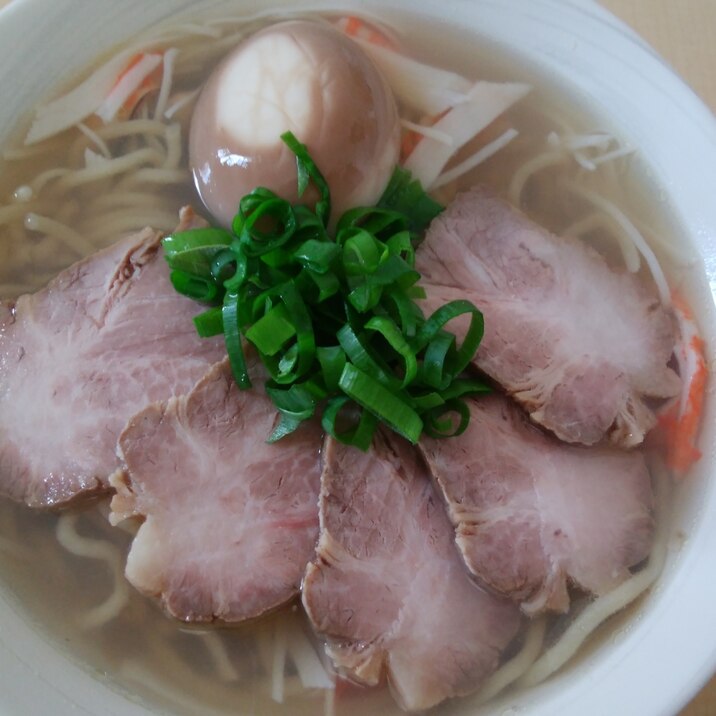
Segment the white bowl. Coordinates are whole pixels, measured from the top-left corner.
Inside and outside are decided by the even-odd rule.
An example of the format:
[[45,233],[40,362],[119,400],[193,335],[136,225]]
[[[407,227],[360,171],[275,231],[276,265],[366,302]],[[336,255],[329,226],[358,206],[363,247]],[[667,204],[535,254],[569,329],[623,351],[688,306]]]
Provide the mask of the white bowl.
[[[407,9],[417,20],[454,25],[507,47],[531,65],[550,75],[607,120],[621,137],[639,147],[648,171],[684,233],[703,258],[705,270],[690,289],[708,345],[709,366],[714,366],[716,267],[716,123],[710,112],[641,39],[590,0],[356,0],[353,6],[387,15]],[[681,530],[687,537],[680,550],[672,550],[665,574],[626,629],[575,666],[532,691],[504,698],[493,713],[518,713],[531,716],[628,714],[632,716],[676,713],[716,670],[716,490],[714,486],[716,430],[714,393],[710,389],[702,437],[703,458],[677,496],[675,533]],[[97,0],[80,3],[75,0],[16,0],[0,14],[0,64],[1,68],[0,143],[38,101],[110,47],[173,11],[200,8],[190,0]],[[0,593],[0,715],[93,713],[126,716],[151,712],[109,687],[106,680],[67,659],[55,644],[48,643],[21,608]],[[236,0],[233,5],[249,9],[266,6],[256,0]],[[301,9],[306,4],[295,0],[275,1],[273,5]],[[487,713],[459,705],[457,713]],[[311,7],[336,7],[338,3],[317,1]]]

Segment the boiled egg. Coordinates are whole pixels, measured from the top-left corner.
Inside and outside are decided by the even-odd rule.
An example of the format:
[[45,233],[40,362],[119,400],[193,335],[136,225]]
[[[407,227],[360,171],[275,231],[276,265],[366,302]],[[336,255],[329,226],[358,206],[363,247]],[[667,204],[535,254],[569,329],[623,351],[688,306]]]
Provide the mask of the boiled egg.
[[379,71],[360,47],[333,27],[308,21],[290,21],[267,27],[241,44],[213,72],[200,94],[191,122],[189,146],[191,167],[200,197],[217,222],[228,227],[237,211],[240,199],[258,186],[267,187],[291,202],[298,201],[295,157],[279,137],[290,130],[307,148],[331,188],[334,218],[353,206],[375,204],[386,187],[399,156],[400,126],[395,98]]

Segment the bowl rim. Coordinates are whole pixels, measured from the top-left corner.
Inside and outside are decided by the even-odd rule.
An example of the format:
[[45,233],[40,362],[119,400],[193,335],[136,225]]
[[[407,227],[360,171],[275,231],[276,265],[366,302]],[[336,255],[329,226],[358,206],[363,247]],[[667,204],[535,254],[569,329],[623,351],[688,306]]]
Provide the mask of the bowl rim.
[[[709,364],[715,365],[716,309],[716,205],[708,189],[716,185],[716,120],[709,109],[644,40],[593,0],[389,0],[317,1],[311,4],[324,9],[351,6],[388,14],[407,8],[425,21],[468,25],[480,35],[505,44],[555,78],[576,88],[595,106],[624,108],[613,120],[622,135],[639,144],[655,183],[663,188],[679,224],[694,243],[704,264],[705,283],[698,289]],[[702,438],[705,459],[693,476],[699,507],[690,516],[689,538],[671,568],[667,582],[655,590],[648,614],[623,637],[610,656],[591,666],[588,673],[578,674],[579,689],[557,679],[532,691],[518,704],[531,716],[610,713],[675,714],[716,670],[716,585],[702,556],[716,551],[716,520],[708,520],[708,508],[716,509],[716,487],[707,479],[716,462],[716,410],[712,390]],[[70,711],[102,705],[97,713],[150,714],[143,706],[132,702],[70,660],[57,667],[59,650],[49,644],[1,594],[0,665],[8,684],[0,697],[0,714],[58,712],[60,702]],[[4,82],[13,76],[29,83],[15,91],[9,105],[26,106],[49,88],[51,77],[37,83],[30,78],[43,75],[37,57],[23,70],[11,53],[16,51],[15,37],[28,37],[27,46],[61,47],[78,70],[106,39],[133,32],[147,19],[159,18],[169,5],[194,13],[206,5],[228,4],[224,1],[162,0],[149,5],[140,0],[125,0],[118,9],[114,0],[96,0],[87,11],[94,19],[97,36],[71,54],[73,40],[46,36],[47,27],[66,20],[72,0],[16,0],[0,11],[0,61],[17,71],[5,71]],[[0,128],[19,115],[0,107]],[[302,0],[285,0],[271,4],[291,8],[306,7]]]

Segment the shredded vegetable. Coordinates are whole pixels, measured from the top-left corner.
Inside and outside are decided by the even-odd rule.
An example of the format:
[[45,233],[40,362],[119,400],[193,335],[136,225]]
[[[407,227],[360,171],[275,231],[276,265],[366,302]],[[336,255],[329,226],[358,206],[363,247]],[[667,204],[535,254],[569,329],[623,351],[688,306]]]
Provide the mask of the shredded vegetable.
[[471,87],[465,100],[451,109],[433,125],[433,130],[450,135],[453,139],[453,144],[449,145],[431,138],[425,137],[418,143],[405,162],[404,167],[429,190],[456,151],[463,146],[530,91],[529,85],[518,83],[495,83],[480,81]]
[[679,325],[680,336],[675,353],[683,385],[681,396],[659,412],[659,425],[662,439],[664,440],[666,464],[674,473],[677,478],[683,477],[692,465],[700,459],[701,453],[697,446],[698,437],[703,415],[705,394],[708,374],[704,342],[698,331],[691,309],[680,294],[674,293],[672,297],[673,309]]
[[142,53],[133,58],[127,68],[120,76],[111,91],[97,109],[96,113],[106,124],[116,118],[126,105],[128,116],[141,98],[147,93],[157,88],[158,84],[153,83],[150,78],[162,63],[162,55],[156,54],[146,54]]
[[510,130],[450,170],[445,178],[442,173],[449,162],[456,158],[458,151],[530,91],[529,85],[517,83],[474,82],[449,70],[420,63],[402,52],[399,45],[378,28],[356,17],[344,17],[337,22],[337,27],[361,46],[381,71],[402,107],[417,116],[418,122],[402,116],[403,135],[401,146],[401,162],[422,185],[430,190],[438,188],[471,170],[508,144],[517,134],[516,130]]
[[378,44],[373,41],[355,38],[383,73],[401,103],[415,111],[429,115],[438,115],[467,100],[472,84],[469,80],[455,73],[422,63]]
[[[242,198],[231,230],[204,228],[175,233],[164,240],[163,247],[175,290],[210,306],[194,320],[200,337],[223,335],[235,380],[242,389],[251,386],[245,353],[246,344],[253,346],[269,375],[264,388],[282,417],[269,440],[274,442],[293,432],[302,422],[320,415],[325,430],[341,441],[367,450],[380,423],[415,443],[424,431],[439,438],[463,433],[469,414],[462,398],[488,390],[482,382],[462,376],[477,349],[483,334],[483,315],[469,301],[452,301],[426,319],[414,299],[422,297],[415,268],[415,245],[430,222],[442,209],[405,170],[397,169],[377,206],[350,209],[337,220],[334,236],[329,236],[331,200],[329,187],[305,147],[289,132],[281,137],[296,157],[299,197],[312,183],[319,197],[314,206],[292,205],[262,186]],[[469,328],[461,346],[447,327],[458,316],[469,319]]]

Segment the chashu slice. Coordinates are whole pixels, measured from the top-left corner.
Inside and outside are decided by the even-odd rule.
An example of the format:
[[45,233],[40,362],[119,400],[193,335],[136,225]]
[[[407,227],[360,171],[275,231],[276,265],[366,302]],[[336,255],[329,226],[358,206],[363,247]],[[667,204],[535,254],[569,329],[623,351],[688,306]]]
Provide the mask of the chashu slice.
[[[476,187],[460,195],[432,224],[416,255],[427,297],[423,308],[429,313],[444,302],[458,298],[471,300],[485,315],[485,334],[476,357],[476,366],[504,387],[530,414],[533,419],[569,443],[595,444],[605,438],[625,448],[639,444],[656,421],[649,400],[673,397],[680,391],[680,380],[668,364],[675,347],[673,320],[638,276],[612,270],[601,256],[581,242],[554,236],[484,188]],[[454,328],[459,334],[465,328],[457,322]]]
[[[130,417],[151,402],[187,392],[206,371],[225,354],[221,338],[202,340],[197,336],[192,319],[199,310],[196,303],[176,293],[169,280],[169,271],[160,251],[161,235],[147,228],[67,268],[43,289],[10,302],[0,302],[0,493],[34,507],[62,506],[81,496],[108,490],[108,478],[118,465],[115,452],[117,438]],[[183,213],[183,223],[192,218]]]
[[327,439],[325,450],[320,503],[321,533],[316,560],[308,568],[304,582],[303,603],[316,630],[327,639],[327,651],[340,672],[365,685],[377,685],[385,674],[400,705],[411,712],[426,709],[448,698],[473,692],[497,667],[502,652],[516,634],[521,622],[517,608],[483,591],[470,578],[455,548],[452,530],[440,500],[415,449],[396,438],[378,435],[368,454]]
[[650,477],[641,451],[622,451],[609,446],[588,448],[567,445],[535,427],[512,401],[497,394],[469,401],[471,421],[463,435],[445,441],[422,437],[420,447],[446,502],[459,548],[469,570],[490,589],[516,601],[529,616],[543,611],[566,612],[570,603],[568,584],[573,583],[588,592],[601,596],[630,576],[630,569],[649,556],[653,540],[652,494]]
[[139,591],[159,599],[170,616],[186,621],[212,621],[237,622],[257,617],[297,597],[307,563],[313,558],[318,534],[318,497],[320,482],[321,428],[312,422],[275,444],[266,443],[276,420],[276,409],[262,389],[238,390],[226,360],[212,368],[187,395],[152,405],[133,417],[119,439],[119,452],[126,468],[111,480],[118,493],[111,502],[113,524],[132,516],[144,519],[128,554],[126,577]]

